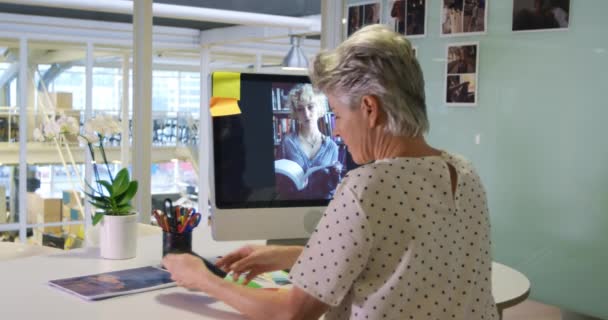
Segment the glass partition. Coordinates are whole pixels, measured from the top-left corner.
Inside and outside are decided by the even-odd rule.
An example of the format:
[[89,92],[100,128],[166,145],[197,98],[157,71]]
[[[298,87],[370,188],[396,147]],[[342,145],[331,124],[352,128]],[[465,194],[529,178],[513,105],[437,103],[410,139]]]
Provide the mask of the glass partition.
[[0,149],[3,150],[0,154],[0,241],[13,241],[18,234],[18,230],[11,230],[7,225],[18,222],[17,212],[13,203],[17,200],[16,179],[15,170],[18,165],[18,157],[16,154],[18,148],[13,147],[18,141],[19,122],[17,101],[19,76],[19,39],[6,39],[0,38]]
[[82,241],[84,234],[82,225],[83,219],[81,193],[83,189],[82,180],[84,173],[83,163],[85,152],[75,136],[65,139],[42,138],[40,134],[44,136],[58,123],[64,119],[72,119],[77,133],[83,123],[86,103],[86,48],[84,44],[37,41],[28,41],[28,64],[30,72],[28,82],[28,101],[30,105],[28,109],[28,129],[27,166],[28,170],[27,193],[27,222],[31,229],[28,233],[31,243],[44,244],[51,238],[67,238],[71,236],[72,241]]
[[[70,239],[70,248],[79,246],[83,241],[84,201],[82,197],[86,148],[76,137],[58,140],[44,139],[41,135],[50,124],[61,119],[72,118],[80,131],[85,122],[87,55],[86,44],[79,43],[27,40],[28,67],[26,92],[27,100],[26,156],[20,160],[19,141],[18,73],[19,39],[0,39],[0,48],[4,54],[0,55],[0,141],[3,152],[0,153],[0,241],[12,241],[19,237],[19,228],[25,228],[28,243],[43,244],[51,237]],[[198,135],[200,82],[198,59],[192,59],[197,53],[188,52],[191,65],[183,66],[176,57],[166,61],[155,54],[153,76],[153,98],[151,107],[153,126],[152,171],[152,207],[167,197],[197,206]],[[107,114],[123,119],[124,66],[132,67],[131,48],[99,45],[93,47],[92,92],[92,115]],[[105,145],[110,165],[99,169],[100,178],[115,173],[122,167],[121,142],[124,135],[131,143],[132,113],[132,70],[128,70],[128,107],[126,132],[118,136],[111,137]],[[20,162],[26,163],[26,201],[25,224],[20,227],[18,201]]]
[[152,111],[153,125],[153,146],[157,148],[174,147],[176,151],[170,160],[155,161],[152,165],[151,193],[152,197],[152,208],[162,208],[162,200],[168,198],[197,207],[198,166],[198,136],[200,89],[200,76],[198,64],[186,68],[181,64],[170,64],[177,60],[170,57],[171,52],[162,52],[162,59],[156,54],[153,75]]

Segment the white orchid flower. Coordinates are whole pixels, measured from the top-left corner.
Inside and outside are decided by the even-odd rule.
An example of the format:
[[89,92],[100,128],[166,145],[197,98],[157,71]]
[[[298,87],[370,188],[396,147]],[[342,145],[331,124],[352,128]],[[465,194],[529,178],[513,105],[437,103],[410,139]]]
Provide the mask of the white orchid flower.
[[45,138],[42,132],[39,128],[35,128],[33,131],[33,139],[36,141],[42,142],[45,141]]
[[109,136],[116,134],[121,133],[121,129],[120,124],[114,117],[107,115],[99,115],[87,121],[88,127],[86,125],[85,128],[90,128],[87,130],[100,134],[104,137]]
[[91,122],[89,121],[88,121],[84,124],[83,129],[83,134],[86,135],[94,134],[95,132],[95,131]]
[[118,120],[111,116],[106,116],[104,120],[104,132],[106,136],[117,134],[121,133],[121,128]]
[[111,128],[113,134],[120,134],[122,131],[121,124],[120,126],[120,121],[117,120],[113,118],[109,124],[110,129]]
[[60,127],[57,122],[53,121],[49,121],[43,125],[43,132],[45,137],[48,138],[57,138],[60,132]]
[[69,131],[71,134],[75,135],[79,134],[80,128],[79,129],[80,124],[79,120],[73,117],[68,117],[67,120]]
[[73,117],[67,117],[63,115],[57,120],[57,124],[60,128],[60,132],[64,134],[77,135],[79,132],[79,124],[77,120]]
[[97,133],[94,128],[93,124],[89,121],[89,122],[85,123],[82,137],[81,138],[87,140],[85,141],[80,140],[82,141],[80,142],[94,144],[98,142],[99,142],[99,137]]

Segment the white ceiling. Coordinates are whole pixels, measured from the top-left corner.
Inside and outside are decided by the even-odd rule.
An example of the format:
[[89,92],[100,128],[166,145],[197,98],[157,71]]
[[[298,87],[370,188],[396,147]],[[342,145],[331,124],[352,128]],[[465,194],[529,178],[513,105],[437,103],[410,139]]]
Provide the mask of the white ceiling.
[[[291,20],[313,20],[312,26],[307,28],[295,28],[253,25],[240,26],[215,22],[208,22],[190,18],[186,20],[171,18],[155,19],[154,36],[155,63],[158,68],[174,66],[179,69],[198,69],[200,63],[198,53],[200,43],[211,44],[211,68],[240,68],[252,67],[257,61],[263,65],[278,65],[290,47],[288,34],[306,34],[312,38],[304,41],[302,46],[306,54],[311,56],[319,50],[320,18],[319,14]],[[104,56],[103,64],[112,65],[112,59],[107,56],[116,55],[115,64],[119,65],[125,53],[129,53],[132,41],[131,24],[126,22],[118,22],[126,16],[130,19],[130,14],[110,12],[102,8],[98,11],[91,9],[85,10],[77,9],[79,4],[71,8],[46,7],[41,5],[23,5],[24,3],[53,4],[63,1],[8,1],[0,0],[0,39],[18,44],[18,39],[10,40],[13,36],[26,35],[29,39],[30,46],[51,47],[46,55],[37,54],[31,56],[40,58],[39,63],[54,63],[49,58],[54,57],[64,63],[68,56],[78,63],[83,60],[85,50],[84,43],[89,40],[94,42],[96,56]],[[188,4],[193,6],[191,11],[195,12],[204,4],[206,8],[226,10],[235,10],[252,13],[252,19],[266,21],[255,14],[278,14],[291,17],[314,13],[320,10],[320,0],[311,1],[303,0],[288,1],[280,0],[229,0],[175,1],[155,1],[155,6],[179,5]],[[61,43],[66,42],[77,42],[66,47],[61,44],[58,48],[51,43]],[[281,21],[282,16],[267,20],[269,25],[273,21]],[[177,28],[178,25],[188,25],[196,28]],[[71,18],[75,11],[79,19]],[[1,41],[0,45],[7,46],[7,41]],[[108,4],[117,1],[103,1]],[[118,0],[122,4],[129,1]]]

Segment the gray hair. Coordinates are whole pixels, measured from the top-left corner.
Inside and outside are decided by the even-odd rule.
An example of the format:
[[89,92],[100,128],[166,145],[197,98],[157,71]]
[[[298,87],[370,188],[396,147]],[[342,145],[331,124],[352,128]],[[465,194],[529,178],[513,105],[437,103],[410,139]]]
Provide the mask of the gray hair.
[[429,128],[426,107],[423,75],[420,65],[415,57],[410,42],[399,34],[382,25],[369,25],[356,32],[333,50],[318,53],[310,69],[310,77],[314,86],[325,93],[329,93],[341,98],[343,102],[353,109],[359,106],[364,95],[371,95],[377,97],[388,118],[387,131],[396,136],[408,136],[413,137],[426,133]]

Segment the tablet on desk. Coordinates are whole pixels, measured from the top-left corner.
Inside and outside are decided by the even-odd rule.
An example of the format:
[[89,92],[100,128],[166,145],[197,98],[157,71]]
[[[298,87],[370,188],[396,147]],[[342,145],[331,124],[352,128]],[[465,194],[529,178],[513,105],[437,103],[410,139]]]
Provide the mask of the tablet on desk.
[[49,285],[70,293],[87,300],[98,300],[118,296],[153,290],[176,286],[175,282],[171,278],[170,273],[158,267],[149,266],[138,268],[109,272],[76,277],[55,280],[49,281]]

